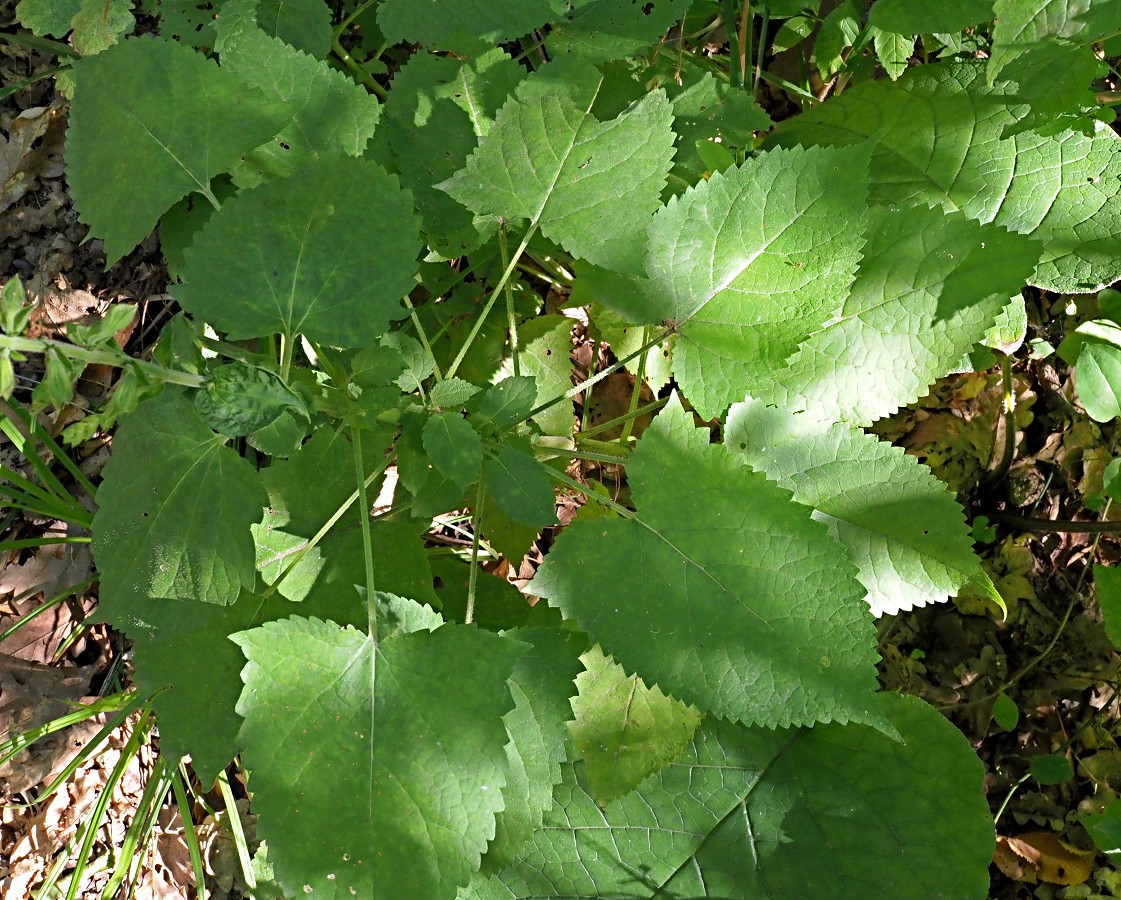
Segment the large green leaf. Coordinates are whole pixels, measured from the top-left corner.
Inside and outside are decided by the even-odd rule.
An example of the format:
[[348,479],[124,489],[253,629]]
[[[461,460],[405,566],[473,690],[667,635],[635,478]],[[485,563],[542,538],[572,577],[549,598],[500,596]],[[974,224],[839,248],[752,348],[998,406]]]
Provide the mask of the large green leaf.
[[291,111],[267,99],[186,46],[170,41],[146,38],[126,41],[75,64],[76,85],[67,138],[67,177],[74,202],[92,237],[104,238],[108,265],[129,252],[154,229],[160,216],[189,193],[208,190],[211,179],[229,169],[244,154],[273,137],[291,118]]
[[378,7],[377,24],[392,44],[401,41],[424,44],[431,49],[475,49],[481,43],[492,44],[526,35],[536,27],[543,25],[553,17],[549,0],[458,0],[450,3],[445,0],[386,0]]
[[435,186],[463,167],[470,153],[489,129],[498,110],[526,73],[508,54],[497,48],[470,59],[415,53],[395,76],[385,108],[387,135],[402,182],[414,195],[429,243],[447,256],[458,256],[479,242],[480,236],[472,224],[472,213]]
[[794,352],[801,341],[834,315],[854,275],[864,239],[865,179],[866,154],[861,150],[803,150],[799,148],[768,153],[702,183],[660,210],[651,227],[647,263],[657,316],[678,324],[680,336],[674,351],[674,373],[686,396],[706,419],[715,416],[763,381]]
[[329,345],[351,347],[369,346],[391,321],[407,314],[400,302],[412,286],[419,243],[419,221],[413,212],[410,194],[400,188],[397,179],[374,164],[360,159],[334,158],[311,163],[300,170],[299,178],[266,183],[230,199],[207,222],[187,252],[183,283],[175,288],[175,296],[186,309],[236,340],[280,333],[292,339],[298,334]]
[[[226,439],[213,433],[181,394],[169,388],[159,397],[146,402],[123,420],[114,440],[114,452],[105,469],[99,508],[93,522],[93,551],[101,577],[101,599],[108,609],[143,598],[171,598],[227,605],[235,602],[242,587],[253,587],[255,576],[251,525],[259,520],[269,499],[253,467],[225,445]],[[143,618],[141,614],[111,620],[125,631]]]
[[732,407],[726,423],[726,447],[773,480],[793,492],[795,500],[812,507],[858,568],[860,580],[868,590],[867,600],[875,616],[943,601],[982,575],[961,507],[943,483],[913,457],[854,426],[821,424],[808,417],[751,400]]
[[882,722],[876,703],[872,620],[845,552],[791,495],[710,443],[708,429],[697,429],[675,396],[642,436],[628,463],[628,477],[639,513],[631,519],[577,521],[562,533],[528,588],[563,610],[628,671],[680,700],[736,721],[774,726],[830,721]]
[[551,807],[553,787],[561,781],[561,767],[566,758],[567,736],[566,722],[572,717],[570,699],[576,691],[575,680],[581,669],[579,654],[586,642],[582,635],[569,629],[530,627],[507,631],[507,636],[529,644],[530,650],[517,661],[507,683],[514,700],[514,707],[504,718],[510,740],[506,747],[506,785],[503,792],[504,808],[497,816],[495,836],[482,863],[486,870],[494,872],[516,862],[524,845],[541,826],[545,812]]
[[870,23],[883,30],[906,35],[937,33],[951,33],[993,19],[993,0],[878,0],[872,7],[869,16]]
[[1017,87],[1007,81],[988,88],[979,63],[949,63],[911,68],[899,81],[862,82],[832,101],[780,125],[769,141],[786,146],[823,144],[841,146],[872,140],[871,186],[873,200],[888,207],[903,205],[939,205],[985,223],[992,222],[1043,241],[1045,250],[1031,280],[1037,286],[1061,292],[1093,291],[1121,277],[1121,140],[1104,126],[1092,138],[1069,131],[1047,137],[1027,132],[1002,139],[1002,133],[1028,113],[1027,106],[1009,106],[1009,96]]
[[644,232],[658,204],[673,150],[672,111],[663,91],[652,92],[609,122],[601,122],[591,113],[605,78],[591,65],[579,61],[550,64],[520,83],[513,98],[500,109],[493,125],[461,171],[440,186],[478,215],[525,220],[574,255],[610,269],[639,273]]
[[375,99],[341,72],[270,35],[258,26],[257,4],[252,0],[231,0],[224,5],[218,25],[219,37],[215,48],[220,54],[223,70],[233,74],[291,112],[291,122],[267,144],[254,150],[233,172],[238,187],[251,187],[271,178],[286,177],[313,160],[333,156],[360,156],[379,119],[380,108]]
[[[325,59],[330,52],[332,35],[332,11],[323,0],[255,0],[256,21],[266,33],[317,59]],[[223,3],[221,17],[226,18],[231,8],[230,4]]]
[[804,409],[829,422],[841,420],[864,426],[920,398],[935,380],[955,369],[1031,273],[1041,249],[1038,242],[993,225],[982,226],[960,214],[920,205],[898,209],[876,208],[869,211],[868,240],[853,286],[837,317],[810,337],[771,380],[752,391],[756,397],[783,407]]
[[[1088,44],[1117,31],[1121,16],[1121,3],[1116,0],[994,0],[996,23],[992,33],[993,43],[988,69],[988,78],[991,83],[1009,63],[1023,53],[1055,39],[1061,39]],[[1104,21],[1109,23],[1108,30],[1100,30]]]
[[613,0],[576,0],[576,2],[553,2],[560,15],[555,18],[548,39],[548,49],[554,53],[578,53],[592,61],[601,62],[625,56],[643,54],[666,33],[668,29],[688,12],[691,0],[650,0],[642,3]]
[[[566,392],[571,386],[571,360],[573,320],[563,316],[550,314],[537,317],[519,327],[520,357],[520,371],[523,376],[532,376],[536,381],[537,394],[534,406],[550,401]],[[557,403],[539,413],[533,419],[544,434],[571,437],[574,429],[574,413],[571,401]],[[513,373],[512,361],[506,361],[502,371],[505,376]]]
[[906,743],[898,743],[866,727],[832,725],[794,732],[743,728],[710,718],[681,757],[605,811],[595,805],[580,765],[565,767],[565,780],[555,792],[555,805],[518,862],[495,877],[475,879],[459,900],[520,900],[524,898],[659,898],[681,900],[703,897],[736,900],[877,897],[911,900],[984,898],[994,841],[991,814],[981,792],[984,770],[965,738],[936,711],[916,698],[886,694],[879,701]]
[[444,625],[431,630],[433,617],[414,604],[396,601],[397,633],[382,630],[391,610],[379,610],[379,639],[313,618],[292,618],[240,633],[233,638],[249,658],[238,712],[246,719],[241,733],[246,763],[253,773],[260,834],[275,853],[275,872],[288,891],[328,898],[448,897],[476,871],[502,805],[507,737],[502,718],[514,704],[505,682],[526,645],[471,626]]
[[647,687],[637,675],[629,675],[596,645],[581,657],[587,670],[576,679],[578,694],[572,704],[576,719],[570,726],[579,759],[583,760],[590,790],[599,805],[604,807],[630,791],[677,756],[691,740],[701,721],[701,715],[696,709],[666,696],[656,688]]
[[1078,398],[1089,416],[1097,422],[1108,422],[1121,415],[1121,348],[1105,343],[1087,342],[1079,354],[1075,368],[1075,384]]

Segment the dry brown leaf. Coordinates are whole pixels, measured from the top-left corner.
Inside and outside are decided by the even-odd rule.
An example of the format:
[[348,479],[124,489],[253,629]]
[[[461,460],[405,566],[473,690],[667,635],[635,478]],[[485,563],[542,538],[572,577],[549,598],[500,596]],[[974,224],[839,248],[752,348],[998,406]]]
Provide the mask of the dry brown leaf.
[[1016,881],[1032,884],[1040,881],[1052,884],[1067,885],[1078,885],[1088,880],[1092,871],[1096,852],[1080,849],[1047,832],[1032,832],[1013,837],[998,836],[994,862],[1003,874]]

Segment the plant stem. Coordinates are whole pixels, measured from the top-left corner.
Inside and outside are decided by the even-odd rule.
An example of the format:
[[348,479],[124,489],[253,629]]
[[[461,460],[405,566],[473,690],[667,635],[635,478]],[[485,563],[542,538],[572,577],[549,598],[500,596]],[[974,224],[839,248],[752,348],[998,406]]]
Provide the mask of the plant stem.
[[493,290],[471,331],[453,361],[446,374],[446,378],[451,378],[458,369],[482,327],[485,320],[495,302],[514,270],[520,257],[529,243],[536,229],[536,225],[531,225],[510,261],[506,266],[500,280]]
[[281,340],[279,366],[279,374],[282,381],[287,385],[293,360],[294,352],[295,335],[286,334],[281,335]]
[[[637,407],[642,388],[646,375],[646,364],[649,353],[648,352],[639,357],[637,371],[635,375],[635,381],[629,402],[625,421],[620,435],[619,442],[623,447],[627,446],[634,423],[634,412]],[[644,340],[649,338],[649,326],[643,326],[643,333]]]
[[1011,358],[1006,354],[1001,353],[1001,362],[1003,397],[1002,409],[1003,441],[1000,460],[995,468],[987,474],[983,481],[986,487],[991,487],[1001,482],[1007,474],[1014,457],[1015,443],[1015,393],[1011,368]]
[[531,418],[559,403],[571,399],[583,391],[606,378],[623,367],[628,362],[642,354],[663,341],[672,332],[668,329],[660,331],[654,339],[647,342],[637,350],[606,368],[560,395],[549,400],[532,410],[526,418]]
[[89,364],[103,364],[120,368],[126,365],[134,365],[155,379],[168,383],[197,388],[203,385],[207,379],[198,375],[166,369],[156,364],[125,356],[123,351],[92,350],[67,343],[48,339],[33,339],[0,334],[0,349],[8,349],[18,352],[42,354],[52,349],[74,360]]
[[480,477],[477,487],[475,503],[472,516],[473,520],[471,562],[465,618],[465,625],[473,622],[474,607],[476,595],[479,547],[483,514],[484,498],[483,481]]
[[755,72],[752,84],[752,91],[753,95],[757,93],[763,67],[763,62],[764,54],[769,28],[769,20],[770,12],[765,6],[762,13],[762,18],[760,36],[757,48]]
[[615,418],[599,424],[589,429],[578,432],[574,438],[577,444],[620,425],[633,418],[637,418],[647,414],[655,412],[663,407],[669,402],[669,398],[664,398]]
[[367,611],[370,637],[375,646],[377,645],[376,616],[376,588],[372,552],[372,541],[370,525],[370,509],[364,472],[361,436],[361,428],[353,428],[351,432],[359,506],[365,569]]
[[[521,374],[517,328],[512,290],[509,279],[504,286],[513,371],[515,378]],[[499,225],[498,236],[502,264],[505,270],[509,265],[509,258],[505,222]]]
[[1010,525],[1025,531],[1046,533],[1121,534],[1121,521],[1085,521],[1050,519],[1023,516],[1013,513],[997,511],[983,513],[992,521]]
[[589,500],[595,501],[605,506],[624,518],[633,520],[636,516],[635,512],[596,492],[591,490],[566,474],[554,470],[550,468],[549,475],[553,480],[570,488],[585,496]]
[[736,21],[737,20],[735,0],[722,0],[723,19],[729,47],[729,82],[732,87],[740,87],[740,81],[737,63],[740,55]]
[[432,350],[430,342],[423,328],[411,299],[406,295],[404,299],[404,303],[410,312],[410,318],[417,333],[418,338],[423,348],[432,362],[434,369],[434,376],[437,382],[444,380],[440,367]]

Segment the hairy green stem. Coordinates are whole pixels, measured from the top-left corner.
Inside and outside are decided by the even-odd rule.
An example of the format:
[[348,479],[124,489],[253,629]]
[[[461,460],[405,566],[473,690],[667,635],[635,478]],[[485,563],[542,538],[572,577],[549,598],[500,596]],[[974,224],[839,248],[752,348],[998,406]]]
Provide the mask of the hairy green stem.
[[473,525],[471,560],[465,618],[465,624],[472,624],[476,595],[480,538],[482,527],[484,499],[483,479],[480,478],[477,485],[475,503],[472,515]]
[[201,387],[207,380],[202,376],[163,368],[157,364],[128,357],[121,351],[93,350],[67,343],[48,339],[33,339],[0,334],[0,349],[8,349],[16,352],[42,354],[50,350],[54,350],[71,359],[88,364],[102,364],[121,368],[127,365],[134,365],[156,380],[194,388]]
[[624,367],[626,363],[637,357],[663,341],[672,331],[667,329],[661,331],[654,339],[643,344],[640,348],[565,392],[540,405],[531,411],[526,418],[531,418],[559,403],[569,400]]
[[446,374],[447,379],[454,376],[482,327],[485,320],[514,270],[522,254],[525,250],[536,230],[536,225],[532,225],[516,250],[511,260],[506,266],[498,283],[493,290],[471,331],[453,361]]
[[416,331],[419,340],[423,348],[432,362],[434,368],[433,373],[437,382],[444,380],[444,377],[432,349],[431,344],[424,329],[414,306],[410,298],[406,295],[404,298],[404,302],[410,313],[410,319]]
[[372,553],[372,540],[370,524],[370,506],[367,494],[367,484],[364,473],[361,434],[361,428],[353,428],[351,432],[357,487],[365,569],[367,612],[369,631],[371,639],[376,647],[377,642],[376,619],[376,587]]
[[[639,398],[641,394],[641,389],[646,377],[646,366],[649,353],[648,352],[639,357],[638,366],[626,415],[626,420],[623,425],[619,440],[619,444],[626,447],[629,441],[634,421],[634,412],[637,407]],[[649,326],[643,326],[643,340],[649,339]]]
[[735,0],[722,0],[722,13],[729,49],[729,82],[732,87],[739,87],[741,83],[738,70],[739,52],[739,43],[737,31],[737,13]]
[[575,435],[575,440],[579,445],[586,440],[620,425],[630,420],[659,410],[669,402],[669,398],[664,398],[638,408],[633,411],[602,423],[586,430],[582,430]]
[[635,512],[588,488],[566,474],[549,469],[549,475],[553,480],[570,488],[583,495],[589,500],[597,502],[615,512],[620,516],[626,519],[634,519],[636,516]]
[[[515,377],[520,375],[520,359],[517,328],[512,287],[508,279],[504,287],[513,372]],[[499,225],[498,236],[502,264],[505,270],[509,265],[509,257],[505,222]]]

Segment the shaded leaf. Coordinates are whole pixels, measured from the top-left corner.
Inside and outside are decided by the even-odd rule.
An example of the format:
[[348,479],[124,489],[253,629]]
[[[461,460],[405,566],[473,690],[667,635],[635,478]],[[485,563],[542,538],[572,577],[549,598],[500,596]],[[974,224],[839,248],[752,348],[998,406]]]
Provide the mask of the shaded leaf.
[[616,0],[578,0],[556,5],[561,15],[553,19],[553,26],[549,33],[547,45],[552,54],[576,53],[594,62],[602,62],[626,56],[643,54],[676,22],[683,18],[689,9],[690,0],[649,0],[645,2],[620,3]]
[[1088,342],[1079,353],[1075,369],[1075,385],[1078,398],[1089,416],[1097,422],[1107,422],[1121,415],[1121,349],[1106,343]]
[[403,42],[424,44],[432,49],[471,50],[482,44],[493,44],[523,36],[553,18],[549,0],[459,0],[451,4],[437,0],[386,0],[378,8],[377,23],[391,43]]
[[545,466],[537,461],[528,447],[506,443],[483,462],[483,474],[488,496],[501,511],[515,522],[534,528],[556,523],[554,492]]
[[463,491],[479,477],[483,454],[481,440],[474,428],[456,411],[431,415],[424,426],[422,439],[424,448],[435,467]]
[[697,429],[675,396],[644,433],[628,463],[628,477],[639,512],[631,520],[576,521],[561,534],[527,590],[548,599],[576,622],[629,672],[678,699],[735,721],[773,726],[830,721],[883,722],[876,705],[872,622],[853,568],[824,526],[811,520],[809,509],[793,502],[789,493],[710,444],[707,430]]
[[298,181],[270,182],[234,197],[209,219],[187,252],[183,283],[175,288],[175,296],[186,309],[236,340],[279,333],[292,339],[298,334],[329,345],[355,348],[369,344],[388,328],[389,322],[407,314],[400,301],[412,286],[419,243],[419,222],[412,211],[411,196],[378,166],[360,159],[337,158],[311,163],[303,168]]

